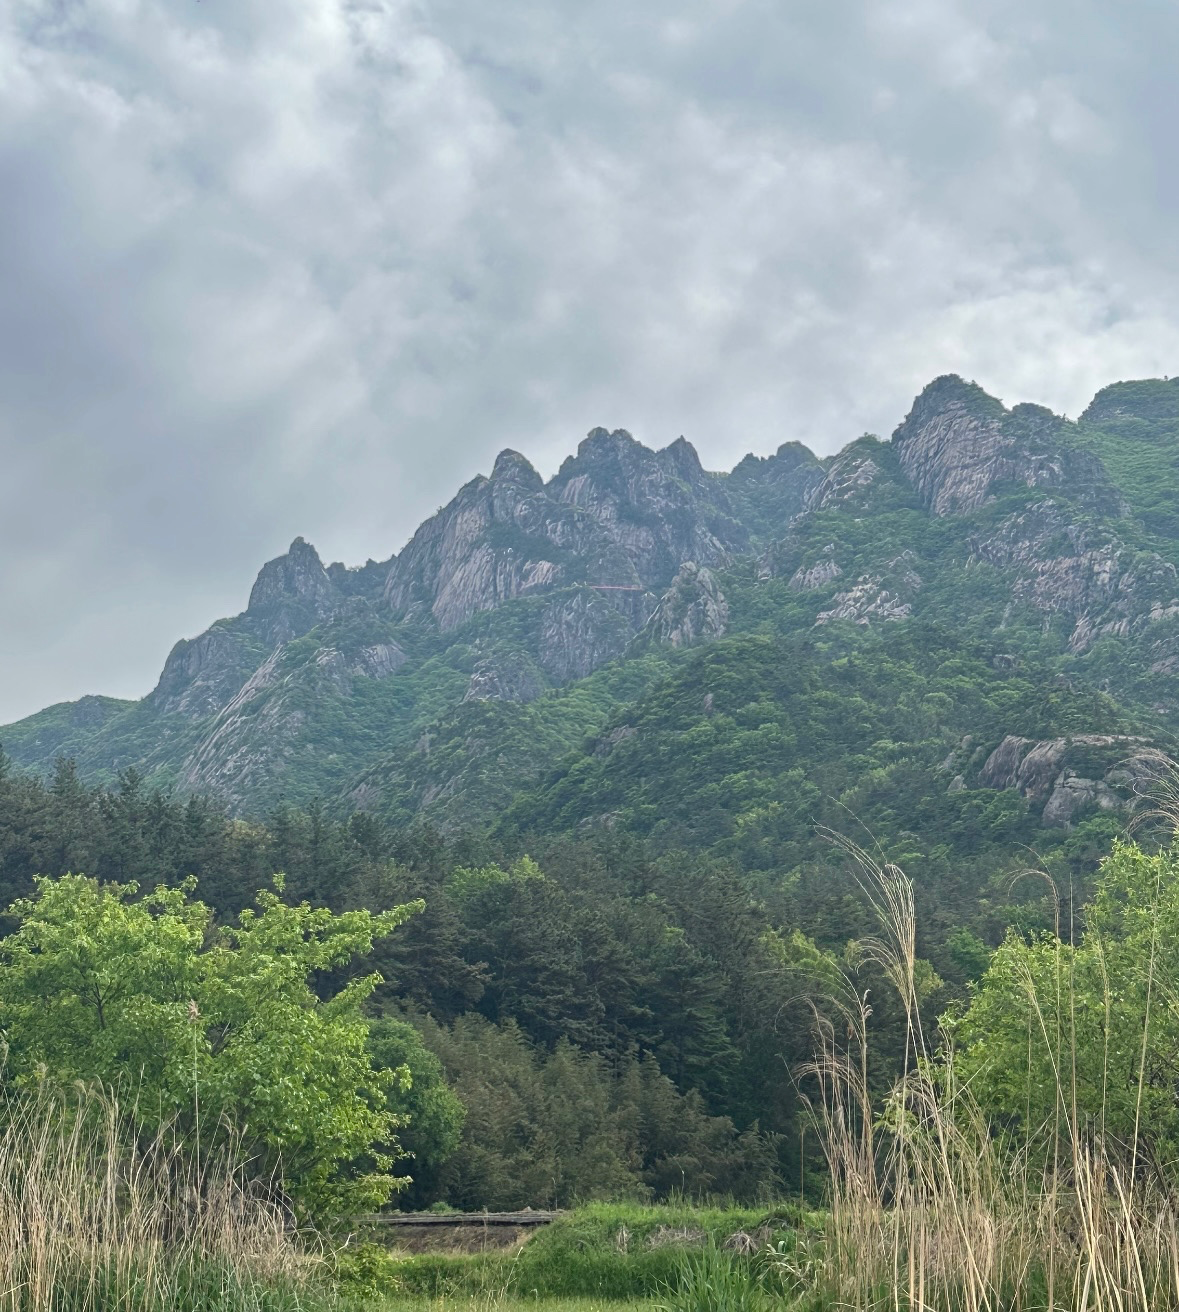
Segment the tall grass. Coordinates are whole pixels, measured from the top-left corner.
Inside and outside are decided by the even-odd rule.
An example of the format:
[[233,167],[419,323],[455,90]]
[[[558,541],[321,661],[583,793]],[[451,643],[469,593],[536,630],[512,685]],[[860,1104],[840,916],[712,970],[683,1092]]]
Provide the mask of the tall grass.
[[[931,1055],[919,1005],[913,890],[904,872],[845,842],[879,929],[864,950],[882,969],[899,995],[906,1016],[903,1071],[877,1112],[868,1086],[868,1002],[850,984],[832,1019],[817,1012],[817,1057],[802,1074],[815,1080],[811,1107],[819,1125],[830,1174],[830,1216],[821,1253],[793,1285],[802,1305],[882,1309],[960,1309],[964,1312],[1048,1309],[1129,1312],[1179,1308],[1179,1210],[1167,1182],[1139,1155],[1136,1141],[1121,1146],[1105,1136],[1101,1119],[1089,1130],[1077,1112],[1072,984],[1062,948],[1054,996],[1045,1007],[1028,978],[1029,1044],[1046,1044],[1056,1085],[1055,1111],[1047,1123],[1013,1134],[993,1125],[959,1078],[952,1046]],[[1144,1080],[1149,1010],[1138,1081]],[[779,1264],[789,1277],[792,1259],[783,1254]],[[1155,966],[1146,962],[1148,999]]]
[[135,1133],[116,1096],[100,1089],[79,1087],[68,1098],[43,1089],[24,1094],[0,1094],[0,1312],[159,1312],[193,1308],[276,1309],[300,1307],[309,1267],[293,1244],[279,1205],[249,1185],[228,1150],[200,1161],[179,1136],[167,1129],[145,1137]]

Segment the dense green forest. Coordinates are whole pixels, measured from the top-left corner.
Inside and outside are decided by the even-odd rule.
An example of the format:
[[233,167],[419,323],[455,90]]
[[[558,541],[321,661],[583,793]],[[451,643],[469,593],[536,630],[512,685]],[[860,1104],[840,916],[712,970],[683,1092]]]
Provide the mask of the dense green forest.
[[[662,803],[679,836],[695,836],[696,850],[601,827],[583,835],[539,836],[507,815],[496,835],[446,838],[428,827],[394,829],[363,813],[335,820],[322,808],[279,808],[261,823],[231,819],[206,798],[175,799],[129,772],[115,789],[87,788],[64,760],[49,782],[4,767],[0,774],[0,877],[10,933],[45,899],[33,879],[85,871],[93,889],[116,887],[119,906],[134,907],[153,888],[181,920],[196,913],[196,938],[257,916],[256,893],[284,876],[259,926],[302,903],[328,917],[366,919],[307,966],[312,989],[325,1003],[363,985],[363,1013],[381,1069],[409,1068],[413,1082],[389,1101],[410,1119],[396,1136],[407,1156],[391,1169],[409,1178],[399,1205],[421,1207],[441,1201],[463,1208],[559,1205],[596,1197],[724,1194],[749,1199],[791,1188],[823,1166],[817,1146],[800,1162],[800,1108],[794,1072],[814,1049],[813,1016],[807,999],[825,991],[873,925],[844,853],[815,829],[816,821],[868,823],[885,850],[901,848],[919,875],[920,938],[928,1005],[938,1010],[965,996],[1010,924],[1032,933],[1052,926],[1053,908],[1035,880],[1011,886],[1019,844],[1044,838],[1018,800],[994,791],[927,794],[928,773],[884,760],[871,787],[825,804],[817,770],[798,813],[774,817],[775,870],[766,862],[766,840],[733,843],[733,830],[689,797],[684,811]],[[1048,867],[1081,898],[1119,822],[1100,814],[1040,846]],[[858,979],[873,991],[881,1081],[895,1068],[900,1017],[878,972],[865,965]],[[898,714],[939,714],[949,699],[927,680],[905,702],[903,667],[876,660],[872,675],[849,667],[847,678],[889,680]],[[108,1033],[100,1057],[87,1047],[63,1073],[117,1079],[142,1062]],[[856,711],[853,697],[785,701],[833,717],[793,729],[839,754],[838,725]],[[118,936],[105,947],[98,915],[94,948],[117,996],[129,989],[127,947]],[[895,656],[928,659],[947,679],[959,677],[942,651],[897,637]],[[49,1060],[15,1040],[12,997],[5,1004],[11,1064]],[[670,764],[665,775],[638,771],[671,799],[679,778]],[[779,751],[781,731],[757,734],[758,748]],[[55,911],[62,933],[79,911],[66,902]],[[391,932],[378,921],[419,903]],[[49,997],[46,983],[23,979],[20,988]],[[41,1005],[24,1021],[42,1039]],[[765,695],[745,672],[742,697]],[[0,948],[12,963],[19,933]],[[778,677],[807,679],[796,663]],[[739,719],[721,730],[740,742]]]

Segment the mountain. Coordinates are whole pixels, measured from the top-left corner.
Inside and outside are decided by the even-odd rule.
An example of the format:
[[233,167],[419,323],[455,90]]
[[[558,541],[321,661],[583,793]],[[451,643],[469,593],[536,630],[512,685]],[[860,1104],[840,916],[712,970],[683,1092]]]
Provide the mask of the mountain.
[[261,569],[244,612],[174,646],[154,690],[139,703],[92,697],[50,708],[0,731],[15,764],[44,773],[64,754],[87,780],[108,781],[128,766],[183,792],[209,793],[243,816],[321,796],[337,809],[364,808],[400,824],[424,818],[446,830],[495,827],[503,834],[603,826],[726,851],[754,867],[792,862],[832,804],[921,844],[977,844],[980,823],[1008,842],[1019,825],[1064,832],[1127,807],[1136,778],[1125,762],[1144,745],[1170,745],[1179,685],[1179,379],[1121,383],[1103,389],[1075,423],[1030,403],[1007,408],[974,384],[949,375],[926,386],[888,442],[867,434],[822,461],[796,442],[714,474],[683,438],[655,452],[621,430],[594,429],[547,483],[519,452],[502,451],[489,476],[472,479],[391,558],[355,568],[326,564],[303,538]]

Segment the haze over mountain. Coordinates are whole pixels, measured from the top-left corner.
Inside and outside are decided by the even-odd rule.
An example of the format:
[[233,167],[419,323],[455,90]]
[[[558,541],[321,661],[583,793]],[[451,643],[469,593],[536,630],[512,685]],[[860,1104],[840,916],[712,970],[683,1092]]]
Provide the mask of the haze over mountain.
[[621,430],[594,429],[547,482],[518,451],[502,451],[489,474],[469,480],[393,557],[357,568],[327,564],[303,537],[261,568],[244,611],[175,646],[152,693],[137,703],[95,696],[53,707],[2,730],[0,741],[18,765],[49,772],[60,755],[75,758],[84,778],[102,782],[131,767],[185,792],[210,793],[240,815],[321,797],[340,812],[361,806],[400,823],[425,818],[449,831],[507,822],[561,829],[603,823],[712,843],[770,828],[805,829],[824,787],[833,796],[913,770],[898,797],[1007,789],[1051,828],[1125,806],[1134,785],[1124,761],[1143,744],[1171,742],[1179,689],[1179,380],[1117,383],[1100,391],[1075,424],[1031,403],[1007,409],[975,385],[947,375],[926,386],[888,442],[867,434],[823,461],[797,443],[712,474],[682,438],[655,452]]

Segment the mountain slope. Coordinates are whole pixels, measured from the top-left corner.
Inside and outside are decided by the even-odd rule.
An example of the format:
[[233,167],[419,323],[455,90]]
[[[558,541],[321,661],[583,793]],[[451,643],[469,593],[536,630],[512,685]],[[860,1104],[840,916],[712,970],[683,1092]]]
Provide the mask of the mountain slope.
[[[795,443],[766,458],[747,456],[728,475],[706,472],[686,440],[652,452],[623,431],[593,430],[547,484],[518,452],[501,452],[489,477],[474,478],[391,559],[355,569],[326,565],[302,538],[261,570],[244,612],[173,648],[155,690],[138,704],[95,698],[48,709],[0,732],[16,763],[45,772],[60,753],[74,757],[83,776],[102,781],[130,765],[184,791],[211,793],[242,814],[321,796],[405,822],[420,816],[448,829],[489,826],[613,824],[712,846],[740,843],[786,859],[782,813],[859,787],[862,777],[917,771],[898,796],[978,792],[982,745],[1112,734],[1167,743],[1179,689],[1179,474],[1172,462],[1179,389],[1165,381],[1104,388],[1075,425],[1035,405],[1005,406],[952,375],[931,382],[888,442],[866,435],[823,462]],[[1030,824],[1065,822],[1126,799],[1107,761],[1090,778],[1064,752],[1045,796],[1019,795]],[[967,737],[976,745],[943,782],[939,765]],[[773,810],[779,839],[754,838],[759,807]],[[938,826],[953,828],[966,800],[940,805]],[[709,680],[751,695],[730,708]],[[933,721],[922,697],[950,699]],[[1051,802],[1066,774],[1084,781]]]

